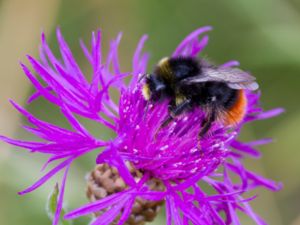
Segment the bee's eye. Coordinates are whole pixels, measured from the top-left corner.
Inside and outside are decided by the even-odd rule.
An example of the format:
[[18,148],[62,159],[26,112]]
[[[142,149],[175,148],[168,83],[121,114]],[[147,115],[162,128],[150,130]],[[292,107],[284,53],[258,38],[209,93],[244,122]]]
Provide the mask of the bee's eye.
[[147,76],[147,83],[148,83],[151,94],[151,99],[153,100],[157,100],[161,99],[164,95],[164,92],[166,88],[166,86],[162,80],[158,79],[156,75],[151,74],[148,78]]
[[152,92],[159,91],[160,91],[165,88],[165,85],[163,81],[157,78],[158,77],[154,75],[150,75],[147,79],[147,83],[149,84],[149,87]]

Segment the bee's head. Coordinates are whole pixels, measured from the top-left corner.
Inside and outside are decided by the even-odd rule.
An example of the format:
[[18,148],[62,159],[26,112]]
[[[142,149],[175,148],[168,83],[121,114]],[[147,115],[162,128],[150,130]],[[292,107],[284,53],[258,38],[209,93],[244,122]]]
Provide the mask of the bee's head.
[[146,77],[146,81],[143,87],[143,95],[146,100],[157,101],[163,100],[166,96],[166,87],[165,82],[156,75],[154,74],[148,74]]

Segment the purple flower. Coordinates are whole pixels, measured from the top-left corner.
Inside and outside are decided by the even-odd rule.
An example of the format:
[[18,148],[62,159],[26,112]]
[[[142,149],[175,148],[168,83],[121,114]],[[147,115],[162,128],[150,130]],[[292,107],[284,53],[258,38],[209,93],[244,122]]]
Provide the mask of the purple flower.
[[[138,80],[139,76],[147,72],[148,53],[142,53],[142,49],[147,36],[142,37],[133,56],[131,72],[121,72],[118,57],[118,46],[122,35],[111,41],[109,53],[104,61],[101,52],[101,32],[92,33],[91,51],[81,41],[81,47],[92,68],[92,79],[88,81],[75,60],[59,29],[56,29],[62,60],[57,59],[51,51],[43,33],[41,38],[40,61],[28,55],[29,61],[37,76],[33,74],[27,66],[21,64],[24,72],[37,91],[29,98],[28,103],[41,96],[59,108],[71,126],[70,130],[40,120],[12,101],[13,106],[26,117],[31,126],[23,126],[26,130],[41,139],[41,141],[23,141],[1,136],[2,141],[27,149],[31,152],[50,155],[43,169],[55,162],[59,162],[34,184],[19,194],[24,194],[35,190],[59,172],[64,171],[56,213],[53,221],[54,225],[58,224],[63,201],[64,189],[68,171],[73,161],[86,153],[103,148],[96,160],[97,163],[106,163],[117,168],[121,176],[128,186],[126,190],[119,192],[70,212],[64,218],[71,219],[105,209],[105,213],[94,220],[93,225],[109,224],[118,216],[120,225],[124,223],[130,215],[135,199],[139,197],[153,201],[166,200],[166,224],[187,225],[190,221],[194,224],[240,224],[236,211],[244,212],[258,224],[266,224],[252,209],[249,203],[254,197],[244,199],[243,194],[260,186],[275,191],[279,189],[281,185],[258,175],[246,169],[242,162],[245,157],[260,158],[260,153],[254,147],[271,142],[269,138],[245,143],[236,140],[244,124],[256,120],[266,119],[280,114],[283,110],[279,109],[264,111],[259,106],[260,93],[246,92],[247,100],[247,112],[243,122],[233,129],[215,123],[210,130],[210,135],[199,141],[198,134],[204,114],[200,108],[192,112],[184,114],[166,127],[161,129],[156,136],[156,132],[168,112],[166,103],[150,104],[149,111],[145,112],[146,103],[141,93],[141,84]],[[174,51],[173,56],[197,56],[208,43],[208,36],[199,37],[204,33],[212,29],[209,27],[203,27],[188,35]],[[117,135],[114,139],[106,141],[91,134],[78,120],[78,116],[86,118],[101,124],[114,131]],[[165,186],[165,191],[155,191],[148,188],[147,181],[152,178],[159,179]],[[125,162],[131,162],[137,170],[142,171],[143,176],[137,183],[126,165]],[[119,104],[112,99],[110,89],[120,92]],[[206,194],[202,187],[202,183],[208,184],[213,194]],[[227,67],[238,66],[238,62],[230,61],[220,66]],[[124,78],[131,75],[131,81],[127,84]],[[233,174],[238,179],[231,180]]]

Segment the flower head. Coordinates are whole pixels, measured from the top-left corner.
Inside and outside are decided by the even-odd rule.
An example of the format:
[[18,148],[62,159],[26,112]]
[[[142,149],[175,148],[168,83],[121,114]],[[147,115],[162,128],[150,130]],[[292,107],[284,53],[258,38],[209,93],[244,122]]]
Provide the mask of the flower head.
[[[276,191],[281,186],[246,169],[242,163],[244,157],[260,158],[260,153],[254,147],[268,143],[270,139],[265,139],[244,143],[237,140],[242,126],[250,121],[264,119],[280,114],[282,109],[263,111],[259,105],[260,93],[246,92],[247,104],[247,112],[242,122],[234,128],[215,123],[210,129],[210,134],[199,141],[198,136],[201,122],[205,116],[203,111],[200,107],[177,118],[167,126],[160,129],[161,124],[168,114],[167,103],[150,104],[146,111],[147,102],[142,95],[139,77],[147,71],[148,54],[141,52],[147,37],[142,37],[133,56],[131,72],[121,72],[118,57],[118,47],[121,35],[111,42],[108,56],[104,61],[101,52],[101,32],[92,33],[91,51],[81,41],[81,47],[93,70],[91,82],[87,80],[74,58],[59,29],[57,34],[62,60],[57,59],[51,51],[43,33],[39,60],[28,56],[31,66],[37,75],[33,74],[27,66],[21,64],[24,72],[37,91],[29,98],[28,103],[41,96],[58,107],[72,126],[72,131],[38,119],[16,103],[12,102],[15,108],[26,117],[32,126],[23,126],[26,130],[39,137],[42,141],[29,141],[17,140],[2,136],[2,140],[35,153],[48,154],[49,158],[43,168],[54,162],[60,162],[33,185],[20,193],[21,195],[36,189],[60,171],[64,171],[56,214],[52,224],[57,225],[62,206],[65,183],[70,165],[77,158],[89,152],[103,148],[95,161],[99,164],[106,163],[116,168],[126,185],[126,189],[88,204],[67,214],[65,218],[70,219],[105,209],[101,215],[96,218],[92,224],[109,224],[117,218],[119,224],[125,223],[130,215],[136,198],[141,198],[151,201],[166,201],[167,225],[176,224],[240,224],[236,211],[241,211],[249,216],[258,224],[266,224],[261,218],[255,214],[249,204],[253,198],[244,199],[243,194],[260,186]],[[173,56],[197,56],[207,44],[209,36],[199,37],[212,28],[203,27],[188,35],[174,51]],[[117,137],[108,141],[94,136],[79,122],[78,116],[86,118],[103,125],[115,132]],[[158,190],[153,190],[148,186],[151,179],[157,179],[165,188]],[[111,88],[119,92],[119,102],[115,102],[111,95]],[[141,175],[137,180],[128,166],[129,162]],[[236,60],[220,65],[224,67],[238,67]],[[207,195],[204,189],[202,183],[208,184],[211,189]],[[131,81],[127,84],[124,78],[131,74]],[[232,181],[232,174],[239,178]]]

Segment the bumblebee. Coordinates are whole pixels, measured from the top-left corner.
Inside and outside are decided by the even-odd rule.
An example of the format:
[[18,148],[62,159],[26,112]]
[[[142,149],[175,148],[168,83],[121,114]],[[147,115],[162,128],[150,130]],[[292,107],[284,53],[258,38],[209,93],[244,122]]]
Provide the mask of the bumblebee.
[[197,107],[201,107],[205,113],[205,118],[201,125],[201,129],[199,133],[199,137],[203,137],[209,130],[212,125],[215,121],[219,122],[225,125],[237,125],[244,117],[246,111],[247,101],[245,94],[245,90],[258,90],[258,85],[253,76],[248,73],[236,68],[224,68],[215,66],[205,60],[192,57],[171,57],[164,58],[160,61],[151,74],[147,74],[140,79],[145,78],[145,82],[142,90],[144,98],[149,102],[155,103],[165,100],[169,100],[169,115],[163,122],[161,127],[168,125],[173,119],[185,112],[191,111]]

